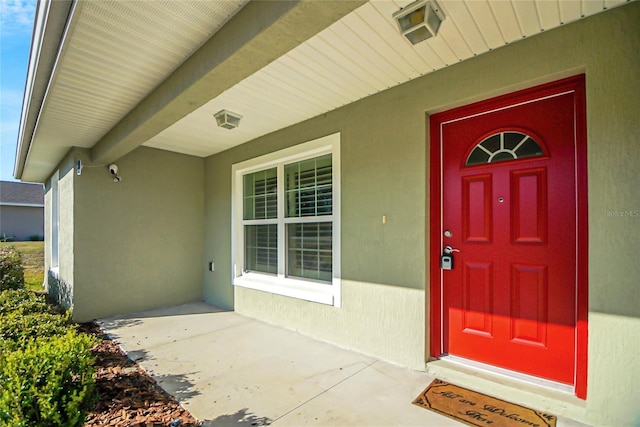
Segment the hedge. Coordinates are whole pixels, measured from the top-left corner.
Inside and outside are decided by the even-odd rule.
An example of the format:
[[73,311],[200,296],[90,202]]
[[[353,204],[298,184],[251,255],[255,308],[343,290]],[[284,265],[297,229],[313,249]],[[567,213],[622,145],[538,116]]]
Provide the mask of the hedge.
[[94,337],[78,333],[70,320],[70,313],[58,314],[41,298],[25,290],[0,291],[0,425],[13,427],[50,426],[82,426],[86,415],[95,401],[94,383],[95,361],[90,349],[98,341]]

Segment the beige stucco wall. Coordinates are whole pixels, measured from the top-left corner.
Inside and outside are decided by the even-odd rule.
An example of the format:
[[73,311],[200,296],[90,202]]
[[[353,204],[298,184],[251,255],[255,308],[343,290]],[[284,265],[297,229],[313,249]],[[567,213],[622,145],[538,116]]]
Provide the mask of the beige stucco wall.
[[[60,278],[73,293],[73,315],[75,320],[84,321],[120,313],[131,312],[201,300],[203,266],[202,257],[204,220],[203,159],[142,147],[117,161],[122,181],[115,184],[106,166],[84,167],[80,176],[75,174],[75,160],[80,159],[88,166],[88,152],[78,149],[72,150],[63,163],[60,174]],[[50,206],[51,191],[47,186],[46,205]],[[50,230],[50,213],[46,224]],[[50,254],[50,241],[47,245]]]
[[[637,419],[637,397],[640,393],[640,365],[635,359],[640,352],[638,340],[640,311],[637,294],[640,277],[640,217],[636,214],[640,209],[640,54],[640,4],[632,3],[521,41],[432,74],[207,159],[205,176],[206,214],[204,259],[216,261],[216,271],[205,275],[204,295],[206,300],[276,324],[414,368],[424,369],[424,349],[429,337],[425,332],[425,290],[428,285],[425,243],[429,231],[426,217],[428,196],[428,114],[571,75],[585,73],[587,86],[589,202],[589,365],[587,401],[570,406],[570,416],[595,425],[628,425]],[[231,164],[312,139],[341,131],[343,305],[340,309],[231,286],[231,204]],[[389,222],[383,226],[379,218],[385,213]]]

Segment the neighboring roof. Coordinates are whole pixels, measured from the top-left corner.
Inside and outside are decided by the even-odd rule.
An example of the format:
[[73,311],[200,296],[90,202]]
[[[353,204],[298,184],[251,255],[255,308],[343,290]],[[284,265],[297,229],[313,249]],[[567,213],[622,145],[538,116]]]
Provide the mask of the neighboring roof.
[[44,206],[44,188],[42,184],[23,183],[19,182],[0,181],[0,205],[27,206]]
[[[436,0],[445,17],[437,36],[412,46],[400,33],[393,16],[400,8],[409,6],[412,0],[366,1],[257,1],[239,0],[220,2],[189,0],[171,2],[39,0],[20,128],[14,176],[24,181],[44,182],[72,147],[87,149],[90,164],[109,164],[141,145],[202,157],[206,157],[443,68],[623,4],[625,0],[589,1],[542,0]],[[231,131],[216,126],[212,115],[225,108],[243,116],[240,127]]]

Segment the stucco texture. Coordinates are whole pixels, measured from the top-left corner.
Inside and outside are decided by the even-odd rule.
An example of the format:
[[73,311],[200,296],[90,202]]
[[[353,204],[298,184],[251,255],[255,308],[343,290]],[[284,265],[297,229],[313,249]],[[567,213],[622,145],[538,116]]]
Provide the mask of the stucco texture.
[[[637,397],[640,393],[640,366],[628,358],[640,354],[638,341],[626,342],[627,338],[637,336],[640,307],[635,296],[640,278],[640,265],[636,259],[640,249],[640,143],[640,55],[640,3],[631,4],[546,32],[447,68],[207,159],[205,165],[205,242],[204,259],[216,261],[216,271],[205,275],[204,300],[283,326],[404,365],[423,369],[430,332],[425,322],[429,312],[427,251],[429,186],[428,179],[428,114],[578,74],[586,74],[588,137],[589,304],[588,399],[572,417],[596,425],[630,425],[637,420]],[[231,287],[231,167],[234,163],[336,132],[341,132],[342,250],[343,305],[339,309],[256,291]],[[626,390],[614,399],[610,396],[613,389]],[[383,214],[389,219],[384,226],[380,220]]]
[[[73,243],[74,237],[74,195],[72,158],[68,157],[60,163],[59,168],[47,182],[45,188],[45,286],[49,293],[65,308],[73,308],[73,291],[75,260],[75,255]],[[54,222],[56,201],[58,208],[57,230]],[[53,261],[55,251],[57,255],[57,262]]]
[[[73,149],[62,167],[60,184],[61,204],[60,279],[73,289],[73,316],[78,322],[125,312],[131,312],[201,300],[203,267],[201,263],[202,257],[204,220],[203,159],[149,148],[141,147],[116,162],[123,181],[115,183],[106,166],[90,167],[86,150]],[[75,159],[83,160],[85,165],[80,176],[75,173]],[[73,217],[72,232],[65,227],[67,219]],[[66,181],[73,182],[73,189],[66,187]]]

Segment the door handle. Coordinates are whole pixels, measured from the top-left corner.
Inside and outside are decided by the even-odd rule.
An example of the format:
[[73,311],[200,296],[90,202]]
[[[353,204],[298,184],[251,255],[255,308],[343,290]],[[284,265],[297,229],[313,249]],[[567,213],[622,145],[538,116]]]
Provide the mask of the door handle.
[[453,253],[461,251],[448,245],[443,248],[443,255],[440,257],[441,269],[446,270],[453,270],[454,266],[454,260]]

